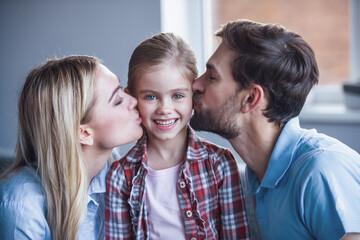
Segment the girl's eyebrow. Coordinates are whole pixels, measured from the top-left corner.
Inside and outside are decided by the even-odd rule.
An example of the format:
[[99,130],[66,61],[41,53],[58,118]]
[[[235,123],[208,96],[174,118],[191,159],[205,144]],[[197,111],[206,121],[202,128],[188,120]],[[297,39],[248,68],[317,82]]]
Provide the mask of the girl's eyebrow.
[[109,97],[108,103],[109,103],[120,88],[120,85],[116,87],[113,91],[110,98]]
[[[187,88],[175,88],[177,89],[173,89],[169,90],[172,92],[179,91],[191,91],[191,89]],[[140,90],[139,94],[148,93],[156,93],[158,92],[153,90],[147,89],[145,89],[141,91]]]
[[156,91],[148,89],[144,89],[140,91],[139,94],[146,93],[150,93],[148,92],[152,93],[156,93]]
[[172,91],[191,91],[191,89],[187,88],[179,88],[175,89],[172,89]]

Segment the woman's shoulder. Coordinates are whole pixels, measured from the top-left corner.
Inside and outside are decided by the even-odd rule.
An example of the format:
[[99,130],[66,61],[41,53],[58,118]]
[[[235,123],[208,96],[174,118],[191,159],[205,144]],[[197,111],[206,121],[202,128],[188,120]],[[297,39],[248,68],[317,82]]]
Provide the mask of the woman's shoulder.
[[35,170],[29,167],[24,167],[6,178],[0,180],[0,231],[6,239],[51,239],[50,229],[46,220],[46,203],[45,196],[42,189],[41,180]]
[[34,204],[34,200],[44,202],[44,194],[42,189],[41,180],[39,176],[33,168],[29,167],[24,167],[15,173],[11,173],[6,177],[0,180],[0,198],[2,202],[22,204],[26,202]]

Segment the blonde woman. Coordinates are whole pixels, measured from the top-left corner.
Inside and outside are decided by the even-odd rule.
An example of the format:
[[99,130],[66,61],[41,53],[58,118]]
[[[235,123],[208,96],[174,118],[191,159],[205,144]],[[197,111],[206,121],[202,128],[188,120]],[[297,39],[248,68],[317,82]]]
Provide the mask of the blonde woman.
[[19,133],[16,152],[16,159],[12,166],[0,177],[0,229],[1,239],[103,239],[105,235],[104,229],[105,207],[105,180],[109,164],[108,160],[114,147],[137,140],[142,134],[141,119],[136,108],[137,100],[121,91],[118,78],[95,58],[87,56],[71,56],[60,59],[54,59],[31,71],[26,80],[21,92],[18,104]]

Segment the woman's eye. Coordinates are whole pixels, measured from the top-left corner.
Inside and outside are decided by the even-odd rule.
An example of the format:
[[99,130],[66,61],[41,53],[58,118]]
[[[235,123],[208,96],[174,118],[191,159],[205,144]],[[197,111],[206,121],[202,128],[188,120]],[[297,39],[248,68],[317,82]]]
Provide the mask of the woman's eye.
[[148,95],[144,97],[146,98],[144,99],[149,100],[154,100],[157,98],[153,95]]
[[120,105],[123,101],[124,99],[122,97],[120,98],[115,101],[115,105]]

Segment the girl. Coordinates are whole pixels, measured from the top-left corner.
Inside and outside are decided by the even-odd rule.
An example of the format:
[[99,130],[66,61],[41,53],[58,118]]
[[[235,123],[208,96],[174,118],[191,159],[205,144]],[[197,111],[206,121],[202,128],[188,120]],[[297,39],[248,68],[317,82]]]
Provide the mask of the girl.
[[19,135],[17,145],[15,163],[1,176],[0,189],[0,231],[4,239],[103,239],[105,235],[104,227],[105,201],[105,178],[109,167],[108,159],[114,147],[136,140],[142,136],[141,119],[136,108],[137,100],[121,91],[117,77],[95,58],[87,56],[70,56],[60,59],[54,59],[31,71],[23,85],[18,104]]
[[126,156],[112,165],[107,180],[108,194],[106,216],[107,239],[247,239],[248,233],[244,204],[237,165],[230,151],[217,146],[197,137],[194,132],[187,124],[191,116],[192,110],[192,95],[191,84],[197,76],[196,62],[194,54],[190,47],[180,38],[170,33],[163,33],[154,36],[144,41],[134,50],[129,63],[128,83],[128,91],[138,99],[138,108],[143,119],[143,123],[146,133],[143,137]]

